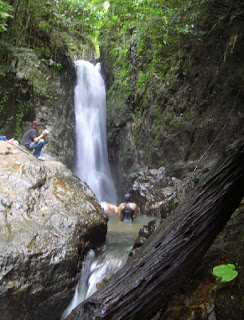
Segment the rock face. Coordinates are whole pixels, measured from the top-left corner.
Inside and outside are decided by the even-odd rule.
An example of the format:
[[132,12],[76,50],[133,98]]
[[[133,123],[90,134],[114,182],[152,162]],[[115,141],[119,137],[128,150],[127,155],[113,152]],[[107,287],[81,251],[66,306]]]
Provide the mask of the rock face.
[[0,141],[0,246],[0,308],[1,320],[34,319],[59,319],[63,311],[70,301],[84,254],[91,248],[95,247],[104,242],[107,228],[107,217],[102,210],[88,186],[77,178],[60,162],[50,161],[43,162],[36,159],[28,152],[7,142]]
[[50,132],[47,137],[46,149],[57,159],[69,167],[72,168],[74,161],[74,142],[75,138],[74,127],[74,101],[73,101],[75,81],[75,69],[73,61],[69,60],[67,75],[61,75],[53,80],[50,76],[51,81],[48,85],[54,91],[58,92],[54,100],[53,95],[51,98],[47,98],[37,97],[35,103],[35,110],[36,118],[43,120],[44,126],[48,128]]
[[[230,16],[226,14],[223,24],[219,24],[221,11],[207,6],[204,20],[199,19],[200,28],[207,33],[201,40],[201,44],[192,42],[187,38],[182,39],[186,49],[183,54],[181,61],[173,63],[180,66],[178,70],[169,74],[156,71],[149,75],[149,80],[144,82],[137,81],[137,75],[148,71],[146,58],[143,64],[141,48],[138,43],[143,40],[139,38],[139,31],[133,32],[128,40],[130,56],[126,55],[129,70],[127,78],[120,75],[124,72],[122,62],[118,67],[118,61],[114,58],[110,40],[114,30],[104,32],[102,36],[101,61],[104,67],[107,90],[107,112],[108,143],[110,160],[117,169],[118,183],[122,194],[130,189],[134,183],[133,176],[140,175],[141,170],[147,168],[157,168],[165,167],[169,176],[184,180],[197,162],[212,144],[196,174],[201,177],[199,169],[206,171],[215,164],[229,144],[242,137],[244,133],[243,121],[244,117],[243,99],[244,95],[243,87],[239,82],[242,77],[244,62],[243,30],[244,26],[243,19],[229,20]],[[143,51],[147,52],[151,49],[150,44],[145,41]],[[158,64],[164,53],[163,48],[158,57]],[[167,58],[162,62],[167,68]],[[120,39],[114,34],[115,39],[119,39],[117,43],[118,47]],[[231,42],[234,49],[229,51]],[[234,6],[234,1],[226,1]],[[232,43],[233,38],[238,40]],[[217,142],[213,143],[218,136]]]
[[[75,80],[75,69],[73,61],[67,58],[64,62],[66,72],[59,72],[55,73],[42,62],[33,53],[33,56],[25,67],[20,59],[17,65],[16,72],[4,77],[0,76],[1,88],[2,92],[5,92],[6,100],[4,107],[5,113],[0,112],[0,134],[5,135],[9,139],[13,137],[20,142],[23,134],[30,126],[33,120],[38,119],[43,122],[43,129],[47,128],[50,132],[46,140],[46,149],[57,159],[66,165],[71,168],[73,164],[74,152],[74,105],[73,100]],[[23,119],[17,124],[15,120],[20,104],[23,109]],[[34,62],[35,67],[31,66]]]
[[143,214],[152,215],[159,217],[165,218],[167,215],[175,206],[173,203],[180,188],[182,181],[174,177],[170,177],[168,176],[164,167],[157,169],[150,169],[146,168],[139,171],[134,182],[132,186],[132,190],[133,198],[139,206]]

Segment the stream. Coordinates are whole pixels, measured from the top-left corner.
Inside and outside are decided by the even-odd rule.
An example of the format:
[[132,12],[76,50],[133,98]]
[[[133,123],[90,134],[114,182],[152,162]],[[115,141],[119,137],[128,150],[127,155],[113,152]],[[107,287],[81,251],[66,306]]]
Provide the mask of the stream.
[[118,219],[116,213],[109,213],[108,231],[105,244],[95,252],[90,250],[85,259],[82,266],[82,272],[76,288],[74,296],[70,304],[63,314],[61,320],[64,320],[76,306],[93,294],[103,283],[103,281],[109,278],[117,271],[125,265],[130,251],[138,235],[140,228],[155,218],[143,215],[139,215],[133,222],[123,222]]

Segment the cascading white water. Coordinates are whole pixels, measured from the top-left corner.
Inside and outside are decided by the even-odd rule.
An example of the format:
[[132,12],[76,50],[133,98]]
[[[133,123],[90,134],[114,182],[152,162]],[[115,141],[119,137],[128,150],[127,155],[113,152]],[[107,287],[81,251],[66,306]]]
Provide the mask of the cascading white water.
[[82,270],[80,278],[76,288],[74,296],[71,302],[64,312],[61,319],[64,320],[71,312],[75,307],[89,297],[116,272],[126,263],[130,250],[138,234],[139,229],[153,219],[152,217],[143,216],[139,216],[133,223],[120,221],[115,213],[109,213],[108,231],[106,239],[106,244],[95,253],[94,251],[90,250],[82,265]]
[[108,157],[106,139],[106,95],[104,82],[101,73],[100,63],[94,65],[87,61],[79,60],[75,62],[77,74],[77,84],[75,88],[74,100],[75,104],[75,120],[76,146],[75,173],[78,177],[86,182],[93,191],[100,202],[105,201],[116,204],[117,198],[115,187],[111,175],[110,167],[108,161]]
[[[95,66],[88,62],[81,60],[76,62],[77,74],[77,85],[75,89],[76,143],[76,159],[75,172],[78,177],[86,182],[94,192],[100,202],[105,201],[116,204],[117,202],[115,188],[112,179],[107,157],[106,136],[106,118],[105,89],[103,80],[100,71],[100,63]],[[132,223],[125,223],[119,220],[116,213],[109,213],[108,233],[106,239],[106,243],[98,252],[90,251],[83,262],[81,275],[76,288],[75,294],[70,304],[63,313],[61,320],[64,320],[76,306],[90,296],[97,290],[97,286],[103,282],[122,267],[126,262],[129,251],[138,234],[139,228],[151,219],[145,216],[139,217]]]

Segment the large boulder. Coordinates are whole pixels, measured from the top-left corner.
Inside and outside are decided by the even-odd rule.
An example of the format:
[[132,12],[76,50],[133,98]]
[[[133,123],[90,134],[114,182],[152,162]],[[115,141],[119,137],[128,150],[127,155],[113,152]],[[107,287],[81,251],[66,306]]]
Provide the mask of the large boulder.
[[7,142],[0,141],[0,282],[0,308],[1,320],[8,320],[59,319],[66,306],[70,302],[81,266],[82,259],[88,250],[96,247],[104,242],[107,229],[107,217],[103,212],[96,199],[94,194],[85,183],[76,178],[62,163],[54,161],[41,161],[36,159],[28,152]]

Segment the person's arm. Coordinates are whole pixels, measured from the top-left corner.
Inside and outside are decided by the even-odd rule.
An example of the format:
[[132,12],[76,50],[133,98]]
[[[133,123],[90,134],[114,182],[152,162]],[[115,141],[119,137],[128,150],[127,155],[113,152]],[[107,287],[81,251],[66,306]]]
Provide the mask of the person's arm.
[[109,211],[114,212],[116,212],[117,214],[118,210],[117,206],[113,205],[114,204],[107,203]]
[[38,136],[33,139],[33,140],[36,144],[38,141],[46,136],[46,131],[45,130],[41,133],[42,134]]
[[121,203],[118,207],[118,217],[121,221],[122,217],[123,203],[122,205]]
[[138,214],[138,208],[136,203],[135,205],[135,209],[133,217],[133,219],[137,218]]

